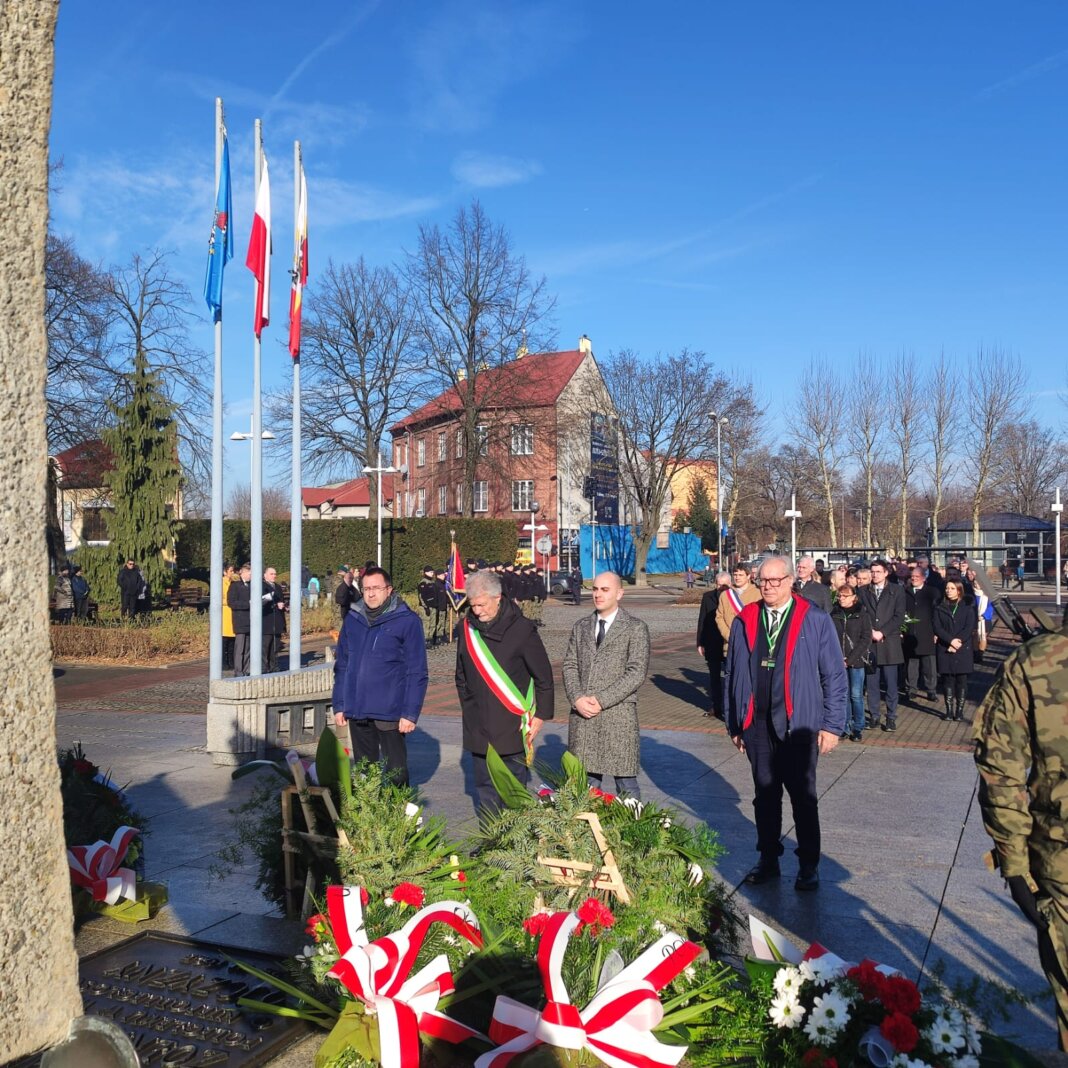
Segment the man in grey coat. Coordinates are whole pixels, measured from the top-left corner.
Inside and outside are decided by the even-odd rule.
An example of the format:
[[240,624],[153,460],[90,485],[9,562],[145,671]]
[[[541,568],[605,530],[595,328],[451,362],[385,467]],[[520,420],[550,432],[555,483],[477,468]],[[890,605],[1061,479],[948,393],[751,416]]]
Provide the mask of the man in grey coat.
[[637,693],[647,674],[650,655],[650,638],[646,624],[619,607],[624,593],[620,577],[610,571],[595,576],[592,588],[595,615],[582,617],[573,627],[563,663],[563,683],[572,709],[569,721],[568,748],[586,767],[590,785],[599,787],[605,774],[614,775],[617,793],[639,798],[638,773],[640,754],[640,735],[637,708]]

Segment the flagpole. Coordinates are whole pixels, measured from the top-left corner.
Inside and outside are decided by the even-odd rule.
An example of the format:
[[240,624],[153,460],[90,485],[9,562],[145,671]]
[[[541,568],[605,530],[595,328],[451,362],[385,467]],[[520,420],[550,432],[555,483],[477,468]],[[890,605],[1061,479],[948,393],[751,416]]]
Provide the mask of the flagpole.
[[[262,675],[263,584],[262,449],[261,359],[260,325],[257,321],[254,338],[252,398],[251,483],[250,543],[251,557],[250,622],[250,676]],[[260,119],[256,119],[254,126],[255,165],[254,201],[258,204],[258,199],[263,161],[262,126]],[[269,246],[265,254],[271,255]]]
[[[290,642],[289,665],[290,671],[299,670],[302,665],[301,653],[302,595],[302,535],[301,452],[301,404],[300,359],[299,351],[292,358],[293,383],[292,436],[291,538],[289,607],[290,611]],[[294,273],[300,272],[302,249],[301,201],[302,155],[300,141],[294,141]],[[299,277],[294,277],[294,286],[300,283]],[[295,314],[302,314],[298,307]]]
[[[222,323],[220,314],[214,321],[214,379],[212,435],[212,474],[209,579],[209,681],[222,679],[222,583],[223,561],[223,397],[222,374]],[[222,98],[216,97],[215,104],[215,189],[218,198],[222,164],[224,117]],[[225,248],[219,248],[215,254],[225,257]],[[227,219],[227,226],[232,226],[232,220]]]

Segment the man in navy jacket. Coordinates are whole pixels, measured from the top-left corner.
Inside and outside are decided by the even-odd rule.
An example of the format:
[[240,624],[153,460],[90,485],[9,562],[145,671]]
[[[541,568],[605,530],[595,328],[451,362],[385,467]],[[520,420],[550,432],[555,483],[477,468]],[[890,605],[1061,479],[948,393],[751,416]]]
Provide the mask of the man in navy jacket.
[[745,877],[754,886],[780,877],[783,787],[791,798],[798,847],[799,871],[795,884],[796,890],[814,890],[819,886],[820,832],[815,772],[818,755],[832,751],[845,727],[848,687],[841,649],[831,617],[792,592],[793,569],[784,557],[770,557],[762,563],[759,574],[761,600],[745,606],[731,626],[725,681],[728,730],[735,746],[750,759],[755,789],[754,807],[760,861]]
[[373,566],[366,569],[361,579],[362,600],[355,603],[345,618],[338,641],[332,704],[337,726],[349,725],[354,758],[385,762],[393,780],[399,785],[409,784],[405,735],[415,729],[428,685],[428,670],[422,621],[394,592],[388,572]]

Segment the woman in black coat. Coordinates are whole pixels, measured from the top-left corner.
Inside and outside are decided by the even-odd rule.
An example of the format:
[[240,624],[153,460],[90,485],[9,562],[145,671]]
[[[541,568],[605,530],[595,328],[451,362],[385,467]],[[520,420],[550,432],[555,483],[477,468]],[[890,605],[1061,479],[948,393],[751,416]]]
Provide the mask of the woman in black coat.
[[966,601],[963,581],[957,578],[951,578],[946,581],[943,601],[935,608],[932,621],[937,643],[936,657],[940,685],[945,701],[947,719],[962,720],[966,699],[968,677],[974,666],[973,640],[977,625],[977,614],[974,602]]

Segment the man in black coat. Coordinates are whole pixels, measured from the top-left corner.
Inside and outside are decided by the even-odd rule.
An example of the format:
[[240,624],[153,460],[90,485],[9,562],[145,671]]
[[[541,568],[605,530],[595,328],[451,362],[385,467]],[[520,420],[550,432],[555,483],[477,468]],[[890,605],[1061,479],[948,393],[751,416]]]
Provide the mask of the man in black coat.
[[904,586],[906,606],[906,616],[909,620],[903,638],[903,651],[905,662],[903,689],[906,699],[912,699],[918,690],[923,689],[929,702],[937,699],[936,687],[937,683],[935,660],[935,639],[932,621],[934,609],[941,599],[941,595],[934,585],[926,582],[923,570],[918,561],[910,570],[909,579]]
[[581,605],[583,575],[579,566],[575,565],[571,570],[569,576],[569,586],[574,605]]
[[231,609],[234,634],[233,664],[235,676],[248,675],[250,671],[250,594],[251,564],[244,563],[230,585],[227,595],[227,603]]
[[716,575],[716,585],[703,594],[699,610],[696,644],[699,654],[705,658],[710,678],[710,708],[702,714],[706,718],[724,718],[722,685],[723,641],[717,626],[716,616],[720,594],[730,585],[730,575],[724,571]]
[[139,609],[138,598],[144,583],[144,579],[140,570],[133,559],[128,559],[118,573],[117,580],[120,591],[121,613],[122,617],[132,617],[136,615]]
[[360,598],[359,589],[355,574],[349,566],[343,564],[338,571],[339,581],[334,593],[334,599],[339,609],[341,623],[343,624],[352,605]]
[[871,583],[861,588],[859,594],[862,605],[868,609],[873,621],[872,639],[876,658],[876,669],[866,680],[869,727],[881,726],[880,695],[885,689],[886,719],[882,729],[889,732],[896,731],[899,669],[904,662],[901,629],[905,616],[905,595],[902,585],[889,582],[889,566],[885,560],[875,560],[871,566]]
[[275,568],[269,567],[264,570],[263,581],[262,608],[262,669],[264,673],[279,671],[278,660],[282,635],[286,634],[286,624],[285,615],[286,607],[281,585],[277,583],[277,573]]
[[[521,716],[532,681],[534,704],[528,709],[530,745],[545,721],[554,718],[554,685],[551,665],[536,628],[503,593],[499,576],[481,571],[467,580],[467,597],[470,611],[461,625],[458,642],[455,680],[462,711],[463,748],[472,754],[479,811],[485,813],[501,808],[500,798],[491,782],[486,764],[487,748],[492,745],[521,783],[529,784],[530,774],[526,761],[521,726]],[[502,687],[493,683],[494,676],[508,680]]]
[[823,611],[829,614],[832,607],[832,603],[829,590],[822,582],[816,570],[812,556],[802,556],[798,561],[796,569],[797,577],[794,588],[799,595]]

